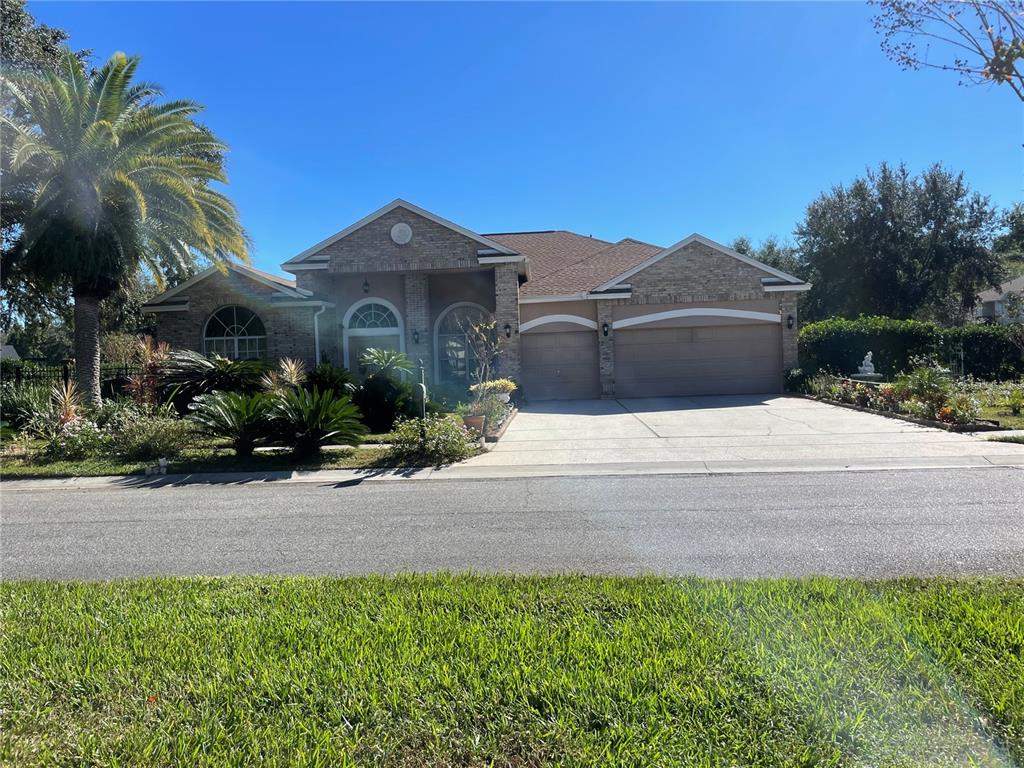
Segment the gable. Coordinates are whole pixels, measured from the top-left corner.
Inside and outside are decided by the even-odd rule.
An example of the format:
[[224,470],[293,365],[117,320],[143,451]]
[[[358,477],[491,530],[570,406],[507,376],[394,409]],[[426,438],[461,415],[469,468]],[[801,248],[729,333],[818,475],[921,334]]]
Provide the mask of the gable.
[[[502,244],[477,234],[403,200],[396,200],[284,263],[284,268],[291,271],[318,268],[337,272],[385,271],[408,269],[453,268],[475,266],[480,260],[507,257],[523,260],[517,252]],[[400,224],[407,226],[408,242],[394,239],[392,228]]]
[[240,294],[264,301],[306,301],[309,293],[296,288],[294,282],[241,264],[228,263],[223,271],[215,265],[203,270],[184,282],[165,291],[144,305],[142,311],[155,312],[188,310],[192,295]]

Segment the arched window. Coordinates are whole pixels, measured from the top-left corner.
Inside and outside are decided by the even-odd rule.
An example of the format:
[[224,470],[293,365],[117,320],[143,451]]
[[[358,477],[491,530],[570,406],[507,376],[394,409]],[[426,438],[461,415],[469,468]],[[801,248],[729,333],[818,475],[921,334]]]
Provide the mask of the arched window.
[[398,328],[398,322],[394,313],[387,307],[378,303],[368,303],[357,308],[352,315],[348,325],[349,329],[367,329]]
[[436,377],[438,382],[465,385],[471,385],[476,364],[472,346],[469,342],[468,333],[471,326],[491,319],[490,313],[480,305],[469,303],[459,303],[448,307],[439,317],[435,326],[435,340]]
[[343,354],[345,366],[361,375],[365,373],[360,361],[364,351],[370,347],[394,349],[401,351],[405,350],[404,333],[398,309],[394,305],[382,298],[371,297],[363,300],[349,308],[343,320]]
[[233,305],[220,308],[208,319],[204,332],[204,354],[215,354],[232,359],[260,359],[266,357],[266,332],[262,321],[254,312],[243,306]]

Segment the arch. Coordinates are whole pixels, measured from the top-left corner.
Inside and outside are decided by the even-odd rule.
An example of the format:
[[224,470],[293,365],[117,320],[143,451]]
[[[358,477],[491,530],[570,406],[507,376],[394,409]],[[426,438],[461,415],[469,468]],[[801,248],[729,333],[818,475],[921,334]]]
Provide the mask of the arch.
[[474,302],[463,301],[453,303],[444,309],[435,320],[432,339],[433,345],[434,381],[438,384],[442,383],[440,360],[441,360],[440,351],[441,347],[440,340],[442,333],[442,326],[444,322],[453,311],[460,309],[476,309],[485,317],[490,318],[494,315],[483,306]]
[[204,355],[215,354],[232,359],[263,359],[266,355],[266,331],[264,323],[257,313],[242,305],[232,304],[219,307],[209,316],[204,324],[202,342]]
[[669,319],[691,317],[722,317],[753,320],[763,322],[781,323],[781,318],[780,314],[744,310],[721,308],[689,308],[683,309],[671,310],[617,320],[612,323],[613,329],[617,329],[656,322]]
[[[380,297],[367,297],[351,305],[344,315],[342,324],[343,348],[343,354],[342,365],[349,368],[350,338],[362,336],[398,336],[398,350],[405,352],[405,334],[402,316],[397,307],[389,301]],[[394,319],[394,325],[366,325],[362,327],[350,328],[353,319],[361,309],[368,308],[371,305],[377,305],[387,311]],[[383,313],[377,312],[378,316],[383,318]]]
[[553,314],[540,317],[534,319],[520,324],[520,332],[524,333],[542,325],[553,323],[572,323],[580,325],[592,330],[597,330],[598,326],[597,322],[593,320],[575,315],[563,314]]

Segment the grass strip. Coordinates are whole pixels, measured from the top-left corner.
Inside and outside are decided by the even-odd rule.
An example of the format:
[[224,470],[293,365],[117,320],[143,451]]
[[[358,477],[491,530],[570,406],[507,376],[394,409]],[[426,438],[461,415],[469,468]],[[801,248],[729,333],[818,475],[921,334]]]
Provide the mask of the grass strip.
[[913,580],[871,583],[832,579],[751,581],[637,578],[438,575],[401,577],[161,579],[99,583],[0,583],[0,762],[13,765],[213,765],[536,766],[542,765],[791,766],[1012,766],[1024,758],[1024,581]]

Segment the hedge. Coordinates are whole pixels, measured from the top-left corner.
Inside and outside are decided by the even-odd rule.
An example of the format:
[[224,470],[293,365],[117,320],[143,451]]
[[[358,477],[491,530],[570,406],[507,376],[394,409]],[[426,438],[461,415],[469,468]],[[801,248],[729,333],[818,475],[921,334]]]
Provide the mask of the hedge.
[[1011,337],[1013,330],[1005,326],[990,324],[976,324],[953,328],[945,328],[929,322],[873,316],[863,316],[856,319],[835,318],[807,324],[801,328],[799,339],[801,367],[810,374],[824,369],[841,374],[855,373],[867,352],[872,351],[876,371],[889,378],[910,368],[910,359],[917,356],[933,356],[960,373],[987,380],[1013,379],[1024,375],[1024,356]]

